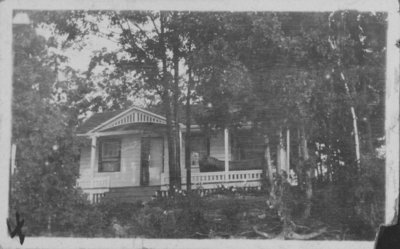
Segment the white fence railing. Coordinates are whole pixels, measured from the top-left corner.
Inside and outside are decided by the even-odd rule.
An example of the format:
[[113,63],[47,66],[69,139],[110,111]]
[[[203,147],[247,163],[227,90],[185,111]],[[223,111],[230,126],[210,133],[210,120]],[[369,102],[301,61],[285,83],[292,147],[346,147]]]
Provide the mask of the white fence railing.
[[[209,172],[197,172],[191,174],[191,182],[194,188],[213,189],[219,186],[223,185],[226,187],[254,187],[261,186],[262,170],[245,170],[247,171]],[[168,173],[163,173],[161,176],[161,190],[167,190],[169,186],[169,177]],[[186,172],[182,172],[182,186],[184,187],[186,183]]]
[[83,192],[87,193],[88,194],[88,198],[92,203],[96,203],[100,202],[103,197],[104,197],[105,193],[109,191],[110,187],[110,178],[108,177],[96,177],[92,179],[85,178],[79,179],[77,181],[77,186],[81,188],[82,188]]
[[83,189],[103,188],[107,188],[107,190],[110,186],[110,178],[108,177],[96,177],[92,179],[85,178],[79,179],[77,181],[77,186]]

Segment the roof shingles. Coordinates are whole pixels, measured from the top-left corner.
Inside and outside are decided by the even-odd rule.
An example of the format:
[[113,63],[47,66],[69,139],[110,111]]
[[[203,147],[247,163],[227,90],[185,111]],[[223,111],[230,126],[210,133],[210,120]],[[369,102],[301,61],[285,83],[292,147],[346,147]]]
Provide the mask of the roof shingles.
[[98,113],[93,114],[90,118],[85,121],[77,128],[76,133],[79,134],[85,134],[91,130],[105,122],[110,119],[127,110],[117,110],[119,111],[114,111]]

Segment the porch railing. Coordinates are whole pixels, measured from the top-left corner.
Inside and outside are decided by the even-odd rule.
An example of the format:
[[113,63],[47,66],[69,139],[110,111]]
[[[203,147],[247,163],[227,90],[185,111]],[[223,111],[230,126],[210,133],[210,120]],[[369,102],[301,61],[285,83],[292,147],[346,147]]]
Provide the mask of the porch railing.
[[[254,187],[261,186],[262,170],[248,170],[244,171],[232,171],[224,172],[226,171],[218,172],[200,172],[192,173],[191,177],[191,181],[193,188],[213,189],[219,186],[223,185],[226,187]],[[167,190],[169,186],[169,177],[168,173],[163,173],[161,176],[161,190]],[[185,173],[183,170],[182,175],[182,185],[184,189],[186,182]]]
[[79,179],[77,181],[77,186],[83,189],[84,192],[88,194],[88,198],[90,202],[95,203],[99,203],[101,200],[105,195],[105,193],[109,191],[110,187],[110,178],[108,177],[96,177],[92,179],[85,178]]
[[77,186],[82,188],[83,189],[105,188],[110,188],[110,178],[108,177],[96,177],[92,179],[83,178],[77,180]]

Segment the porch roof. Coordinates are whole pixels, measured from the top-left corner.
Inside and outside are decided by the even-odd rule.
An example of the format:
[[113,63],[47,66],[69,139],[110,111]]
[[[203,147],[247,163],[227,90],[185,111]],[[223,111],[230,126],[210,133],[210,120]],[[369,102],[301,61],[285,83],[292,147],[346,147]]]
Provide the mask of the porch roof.
[[85,134],[102,124],[127,110],[118,110],[116,111],[112,111],[97,113],[95,113],[91,116],[79,126],[78,127],[76,131],[77,134]]
[[81,125],[77,129],[76,133],[79,135],[91,135],[91,134],[107,130],[111,129],[110,128],[122,126],[130,124],[143,123],[165,124],[166,122],[165,117],[141,108],[133,106],[127,109],[108,112],[96,113],[89,118]]
[[129,123],[131,124],[126,124],[118,126],[107,128],[109,129],[102,130],[103,132],[120,131],[138,130],[147,131],[166,131],[166,124],[154,123]]
[[[134,106],[127,109],[107,112],[97,113],[94,114],[85,121],[77,128],[76,133],[79,136],[89,136],[99,132],[120,131],[125,130],[141,129],[145,126],[147,130],[151,127],[164,127],[166,123],[166,118],[163,116],[151,111]],[[180,123],[181,129],[184,125]],[[155,124],[150,126],[149,124]]]
[[[82,136],[87,136],[98,132],[122,130],[131,130],[136,128],[140,130],[140,126],[132,125],[133,124],[161,124],[163,128],[163,126],[166,122],[166,118],[161,115],[157,114],[160,111],[156,108],[153,108],[151,111],[133,106],[133,107],[126,109],[121,110],[97,113],[94,114],[81,124],[76,130],[76,134]],[[196,121],[193,115],[191,118],[191,127],[193,132],[200,131],[200,126],[196,122]],[[185,112],[180,107],[181,121],[186,122]],[[182,132],[186,132],[186,126],[181,123],[180,124]],[[194,105],[192,108],[198,110],[196,109],[201,109],[198,105]],[[248,124],[247,124],[242,127],[247,128]]]

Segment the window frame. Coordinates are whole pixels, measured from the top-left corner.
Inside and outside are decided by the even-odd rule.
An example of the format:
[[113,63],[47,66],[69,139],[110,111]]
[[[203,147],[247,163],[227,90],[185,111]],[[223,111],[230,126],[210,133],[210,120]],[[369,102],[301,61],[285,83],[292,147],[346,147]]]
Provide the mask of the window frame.
[[[108,173],[121,172],[121,150],[122,142],[120,138],[107,138],[105,139],[99,139],[98,149],[98,173]],[[113,157],[112,156],[104,158],[103,151],[104,150],[103,146],[108,143],[118,143],[118,155]],[[117,163],[117,165],[116,169],[112,170],[104,170],[103,163],[111,163],[109,162],[113,162]]]

